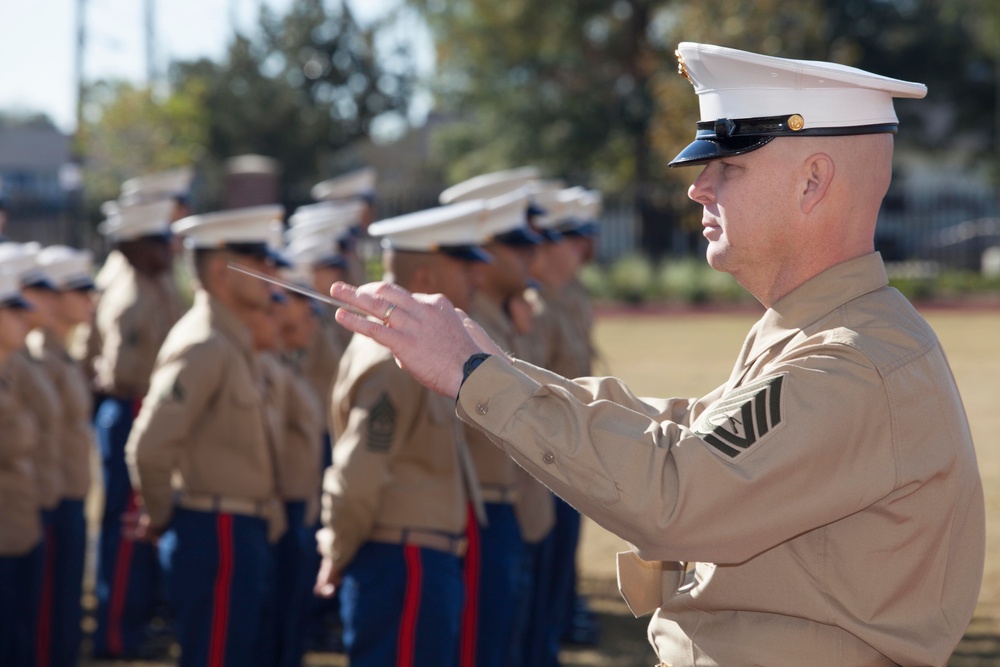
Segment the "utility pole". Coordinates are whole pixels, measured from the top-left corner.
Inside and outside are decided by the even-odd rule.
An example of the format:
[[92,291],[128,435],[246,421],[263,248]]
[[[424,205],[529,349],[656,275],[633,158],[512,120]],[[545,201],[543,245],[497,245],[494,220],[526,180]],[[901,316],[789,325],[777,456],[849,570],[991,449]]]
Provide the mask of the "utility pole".
[[145,36],[146,56],[147,78],[147,87],[152,88],[156,82],[157,75],[156,58],[155,21],[155,0],[145,0]]
[[83,123],[84,93],[84,59],[86,39],[86,0],[77,0],[77,30],[75,60],[76,106],[76,132],[79,133]]
[[234,38],[239,34],[239,0],[230,0],[229,5],[229,18],[231,26],[232,34]]
[[84,161],[82,134],[84,125],[85,90],[84,69],[86,42],[86,0],[77,0],[77,27],[75,61],[76,107],[75,111],[76,127],[70,149],[70,160],[60,171],[60,182],[66,195],[65,212],[60,216],[64,237],[70,245],[80,247],[83,240],[83,213],[82,168]]

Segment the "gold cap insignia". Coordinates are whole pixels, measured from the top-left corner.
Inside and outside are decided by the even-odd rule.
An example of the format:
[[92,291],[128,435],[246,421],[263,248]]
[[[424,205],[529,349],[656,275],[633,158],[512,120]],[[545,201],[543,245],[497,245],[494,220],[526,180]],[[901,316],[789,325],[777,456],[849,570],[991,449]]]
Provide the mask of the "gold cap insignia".
[[675,54],[677,58],[678,64],[678,73],[691,84],[694,85],[694,83],[689,75],[687,68],[682,55],[679,50],[675,50]]
[[788,118],[786,123],[788,128],[793,131],[797,131],[801,130],[804,126],[804,120],[802,116],[798,114],[793,114]]

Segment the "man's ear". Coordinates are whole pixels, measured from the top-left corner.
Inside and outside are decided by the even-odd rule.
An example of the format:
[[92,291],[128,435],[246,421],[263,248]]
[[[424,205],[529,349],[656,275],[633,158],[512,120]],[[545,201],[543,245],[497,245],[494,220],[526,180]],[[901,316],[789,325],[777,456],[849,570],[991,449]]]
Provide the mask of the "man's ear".
[[809,157],[805,163],[805,179],[800,198],[801,211],[808,215],[824,199],[834,178],[835,168],[832,158],[824,153],[818,153]]

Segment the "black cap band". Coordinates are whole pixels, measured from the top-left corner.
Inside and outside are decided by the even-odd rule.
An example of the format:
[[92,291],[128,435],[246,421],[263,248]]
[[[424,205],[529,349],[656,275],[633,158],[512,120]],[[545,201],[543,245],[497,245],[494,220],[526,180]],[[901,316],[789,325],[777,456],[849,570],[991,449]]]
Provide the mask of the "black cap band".
[[721,118],[711,121],[701,121],[697,123],[696,139],[678,154],[668,165],[669,167],[702,164],[713,159],[743,154],[758,149],[777,137],[818,136],[842,136],[887,133],[896,133],[897,123],[842,127],[803,128],[803,118],[797,114],[779,116],[741,119]]

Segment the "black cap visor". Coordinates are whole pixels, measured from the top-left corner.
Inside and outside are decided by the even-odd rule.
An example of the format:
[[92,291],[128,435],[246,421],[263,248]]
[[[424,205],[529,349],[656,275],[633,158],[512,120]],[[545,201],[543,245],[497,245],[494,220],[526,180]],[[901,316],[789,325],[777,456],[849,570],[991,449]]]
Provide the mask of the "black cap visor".
[[531,200],[526,211],[526,215],[530,217],[535,217],[545,215],[548,211],[544,208],[535,202]]
[[272,262],[275,267],[280,268],[288,269],[292,268],[292,263],[279,251],[269,248],[268,247],[267,256]]
[[437,251],[455,258],[471,262],[480,262],[491,263],[494,258],[481,248],[477,246],[467,245],[461,246],[441,246],[437,248]]
[[231,243],[226,243],[224,248],[229,251],[244,256],[260,260],[274,260],[274,254],[269,248],[267,244],[262,242],[233,242]]
[[598,234],[598,226],[596,222],[592,221],[582,221],[575,223],[572,227],[561,230],[563,235],[569,237],[596,237]]
[[92,279],[88,277],[71,281],[64,285],[62,289],[63,292],[75,291],[86,292],[90,292],[96,289],[96,287]]
[[0,301],[0,308],[7,308],[25,310],[33,310],[33,306],[20,295],[14,295]]
[[563,240],[563,235],[557,228],[542,228],[538,230],[544,242],[549,243],[554,243]]
[[[743,154],[758,149],[773,140],[774,136],[755,136],[733,137],[721,140],[714,137],[716,133],[699,130],[697,138],[677,155],[667,166],[671,167],[700,165],[715,159]],[[700,138],[707,134],[711,134],[711,138]]]
[[31,273],[22,277],[21,284],[21,289],[36,289],[45,290],[51,292],[58,292],[57,286],[46,277],[38,273]]
[[331,254],[320,258],[314,264],[315,267],[345,269],[347,268],[347,259],[342,255],[335,255]]
[[492,242],[513,246],[534,246],[543,243],[543,237],[529,227],[525,225],[514,230],[493,236]]

